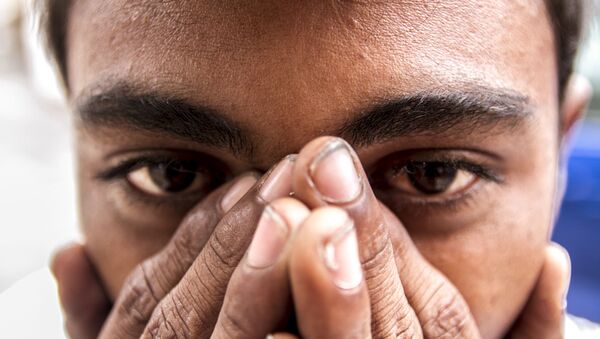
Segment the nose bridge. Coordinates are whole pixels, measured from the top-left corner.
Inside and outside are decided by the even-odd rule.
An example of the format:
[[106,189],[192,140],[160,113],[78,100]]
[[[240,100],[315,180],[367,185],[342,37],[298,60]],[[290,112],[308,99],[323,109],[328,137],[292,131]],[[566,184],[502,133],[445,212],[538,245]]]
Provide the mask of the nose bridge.
[[263,121],[255,127],[251,135],[254,146],[252,152],[252,161],[255,168],[260,169],[267,169],[287,155],[297,153],[310,141],[319,136],[324,135],[329,135],[333,133],[333,129],[324,127],[320,122],[322,120],[311,115],[307,115],[300,117],[296,116],[289,119],[272,119],[265,117]]

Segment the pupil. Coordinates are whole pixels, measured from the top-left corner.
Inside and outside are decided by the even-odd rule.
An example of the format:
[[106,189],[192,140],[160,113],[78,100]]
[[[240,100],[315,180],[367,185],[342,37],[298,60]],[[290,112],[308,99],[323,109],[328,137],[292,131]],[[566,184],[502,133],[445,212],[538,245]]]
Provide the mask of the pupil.
[[416,188],[426,194],[438,194],[447,190],[451,185],[457,174],[458,170],[452,166],[448,164],[440,162],[432,162],[428,163],[424,163],[410,164],[406,166],[406,171],[409,179]]
[[172,162],[167,164],[159,164],[149,167],[151,177],[154,183],[164,191],[172,193],[180,192],[188,188],[194,181],[197,175],[193,170],[194,167],[184,163],[178,162]]

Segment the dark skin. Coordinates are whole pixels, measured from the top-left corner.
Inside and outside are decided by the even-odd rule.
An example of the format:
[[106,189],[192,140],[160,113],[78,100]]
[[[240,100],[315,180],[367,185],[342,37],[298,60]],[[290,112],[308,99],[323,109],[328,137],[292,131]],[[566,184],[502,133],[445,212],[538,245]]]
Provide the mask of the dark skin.
[[[162,4],[116,1],[74,1],[67,30],[69,94],[76,116],[81,218],[86,247],[72,247],[59,254],[54,264],[67,316],[67,327],[74,337],[95,337],[102,327],[102,337],[136,337],[162,330],[206,337],[260,337],[282,329],[292,308],[301,334],[308,337],[389,336],[401,333],[422,336],[500,337],[512,328],[514,336],[561,335],[562,299],[568,280],[568,264],[561,252],[547,243],[555,211],[560,144],[585,107],[589,91],[572,81],[560,106],[551,29],[542,2],[378,3],[317,2],[313,3],[232,3],[193,1]],[[342,289],[333,282],[339,270],[323,264],[323,254],[311,245],[329,243],[337,214],[353,221],[354,244],[344,247],[357,250],[363,266],[357,285]],[[265,207],[272,206],[287,231],[282,252],[268,269],[248,269],[246,253]],[[326,173],[322,189],[310,166],[330,143],[346,145],[337,139],[317,139],[326,133],[346,138],[353,161]],[[269,193],[262,192],[269,174],[252,187],[252,178],[279,162],[284,155],[300,152],[287,174],[275,177]],[[350,195],[351,175],[343,176],[352,165],[358,169],[360,189]],[[177,192],[162,179],[197,171],[193,177],[178,176]],[[223,198],[233,186],[236,197],[223,207]],[[336,197],[348,192],[351,199],[327,199],[321,189]],[[295,197],[280,200],[292,190]],[[144,156],[133,166],[122,166]]]

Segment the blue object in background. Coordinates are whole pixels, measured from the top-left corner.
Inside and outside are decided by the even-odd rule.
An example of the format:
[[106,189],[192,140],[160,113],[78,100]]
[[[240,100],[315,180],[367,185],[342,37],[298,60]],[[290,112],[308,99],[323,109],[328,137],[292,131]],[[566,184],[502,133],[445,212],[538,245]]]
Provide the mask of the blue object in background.
[[564,246],[570,253],[572,264],[572,277],[567,308],[569,313],[589,319],[596,322],[600,322],[600,122],[589,121],[584,124],[575,139],[568,165],[568,185],[558,222],[554,231],[553,240]]

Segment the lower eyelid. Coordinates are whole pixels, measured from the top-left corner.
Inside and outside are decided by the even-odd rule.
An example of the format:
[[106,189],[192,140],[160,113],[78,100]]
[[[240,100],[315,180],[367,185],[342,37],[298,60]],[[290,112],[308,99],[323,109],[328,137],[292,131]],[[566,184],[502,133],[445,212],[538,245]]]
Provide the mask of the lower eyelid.
[[168,196],[157,196],[148,194],[143,192],[123,178],[114,183],[113,189],[119,190],[120,199],[124,200],[126,204],[145,210],[149,208],[172,211],[179,210],[186,210],[190,208],[206,196],[208,192],[199,191],[194,194],[184,194]]
[[479,195],[485,193],[486,188],[492,186],[492,182],[480,179],[478,179],[468,190],[461,194],[444,198],[421,198],[414,196],[410,196],[403,193],[389,192],[391,191],[384,192],[385,189],[379,191],[380,198],[385,202],[389,201],[395,205],[402,206],[411,206],[410,209],[414,208],[439,211],[441,209],[457,210],[463,207],[469,203]]

